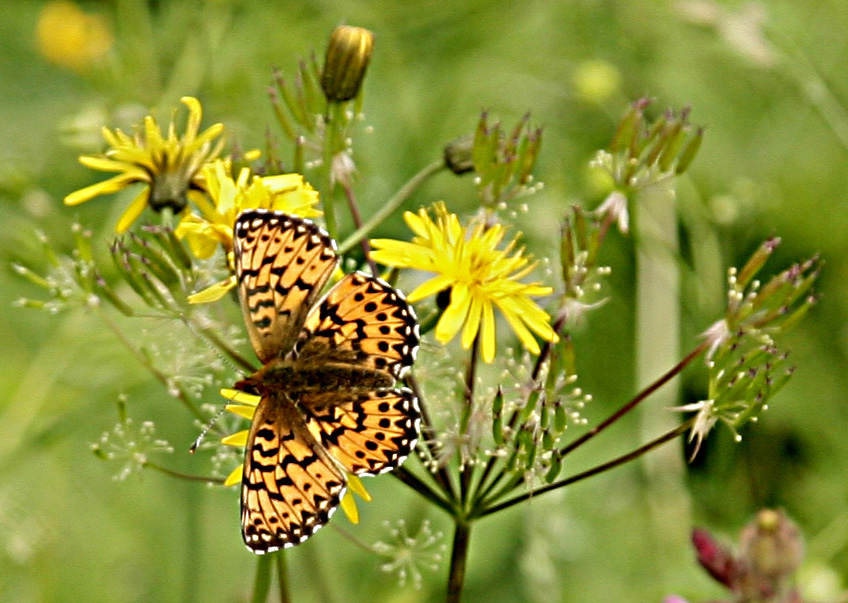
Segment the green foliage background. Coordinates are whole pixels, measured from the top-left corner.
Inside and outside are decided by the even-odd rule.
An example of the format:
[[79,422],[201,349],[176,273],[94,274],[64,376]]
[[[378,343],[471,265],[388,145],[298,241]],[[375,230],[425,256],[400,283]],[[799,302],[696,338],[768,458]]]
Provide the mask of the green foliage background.
[[[15,299],[40,293],[12,274],[9,260],[44,265],[34,227],[44,230],[59,247],[71,248],[70,221],[93,225],[95,242],[104,254],[117,217],[131,197],[99,199],[78,208],[63,207],[63,195],[102,178],[77,164],[81,148],[68,144],[67,124],[97,107],[160,106],[160,122],[181,95],[198,95],[205,107],[204,125],[222,120],[245,148],[261,147],[273,117],[266,95],[272,66],[292,75],[298,58],[321,49],[332,27],[344,21],[376,32],[375,55],[366,81],[365,114],[373,132],[359,139],[359,198],[366,213],[376,207],[419,168],[439,157],[445,143],[473,128],[482,107],[511,124],[529,110],[546,131],[537,175],[547,185],[520,224],[536,254],[554,255],[557,220],[572,202],[594,205],[601,199],[584,167],[595,150],[607,144],[626,103],[645,94],[660,107],[692,106],[692,122],[707,125],[705,143],[679,191],[684,258],[700,257],[694,269],[684,268],[684,351],[721,314],[725,268],[742,262],[765,237],[782,236],[772,270],[820,251],[826,263],[818,288],[823,298],[788,341],[799,370],[759,423],[744,430],[741,444],[719,428],[679,480],[685,490],[649,480],[638,463],[484,520],[473,535],[466,592],[467,601],[657,601],[674,592],[699,601],[722,596],[697,567],[687,539],[694,522],[735,539],[736,531],[762,506],[782,506],[801,526],[809,542],[804,578],[809,588],[848,572],[848,411],[845,403],[848,338],[848,212],[844,210],[848,165],[847,4],[836,0],[811,3],[770,0],[759,3],[768,21],[763,36],[774,47],[774,64],[758,64],[714,28],[694,25],[682,16],[681,3],[612,1],[514,2],[499,0],[265,3],[261,1],[151,2],[152,28],[118,29],[117,48],[123,55],[121,86],[110,86],[47,63],[38,53],[34,32],[42,2],[19,2],[0,19],[0,248],[4,266],[0,275],[0,599],[12,601],[241,601],[249,598],[255,563],[238,536],[237,492],[187,483],[150,472],[113,482],[117,468],[95,458],[88,447],[116,422],[115,397],[125,392],[132,417],[152,419],[177,450],[163,461],[187,473],[208,473],[208,461],[185,453],[196,430],[188,417],[92,317],[78,310],[56,316],[12,306]],[[379,563],[329,528],[288,556],[296,601],[433,601],[442,599],[446,566],[426,575],[419,591],[379,571]],[[585,414],[594,423],[634,393],[632,247],[627,240],[606,249],[613,272],[612,302],[589,317],[576,339],[581,384],[596,398]],[[425,517],[447,531],[446,517],[427,507],[389,476],[367,482],[375,502],[361,505],[362,523],[350,530],[368,543],[385,536],[382,520],[404,518],[414,527]],[[573,76],[595,59],[614,65],[623,77],[618,92],[597,104],[578,95]],[[629,450],[642,438],[635,420],[605,433],[572,461],[575,470]],[[415,199],[417,205],[444,198],[455,211],[474,211],[471,183],[443,174]],[[704,398],[704,374],[694,369],[684,378],[682,403]],[[113,20],[134,3],[85,3]],[[713,5],[737,17],[747,8],[740,1]],[[402,236],[398,216],[375,234]],[[147,325],[168,341],[168,325]]]

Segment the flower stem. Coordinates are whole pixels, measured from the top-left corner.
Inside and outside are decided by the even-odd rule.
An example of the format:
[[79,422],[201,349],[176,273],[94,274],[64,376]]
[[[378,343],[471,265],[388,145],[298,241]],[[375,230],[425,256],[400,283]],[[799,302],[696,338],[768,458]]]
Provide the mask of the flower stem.
[[463,518],[456,517],[455,520],[455,527],[448,581],[447,596],[446,601],[449,603],[460,603],[462,591],[466,571],[471,524]]
[[709,341],[704,341],[675,366],[640,392],[633,398],[607,419],[559,451],[560,456],[565,456],[597,435],[629,412],[636,406],[677,375],[696,358],[709,348]]
[[360,227],[344,240],[339,246],[339,253],[343,255],[395,212],[425,181],[445,167],[443,161],[439,160],[428,165],[407,181],[389,200]]
[[185,480],[203,482],[213,484],[223,484],[224,480],[223,478],[218,478],[188,474],[173,470],[166,467],[150,461],[144,461],[143,467],[152,469],[173,477]]
[[276,567],[279,580],[279,585],[280,603],[290,603],[292,599],[289,592],[288,571],[287,558],[284,550],[281,550],[276,553],[273,556],[276,562]]
[[515,497],[496,505],[487,508],[478,515],[484,517],[505,509],[550,491],[575,483],[636,459],[642,456],[648,452],[686,432],[694,423],[695,417],[679,425],[675,428],[629,453],[618,457],[612,460],[580,473]]
[[252,595],[251,599],[252,603],[266,603],[270,589],[271,577],[272,559],[273,553],[257,556],[257,563]]
[[[468,435],[469,424],[474,414],[474,392],[479,352],[480,331],[479,331],[472,344],[470,356],[465,379],[464,404],[461,417],[460,433],[463,438]],[[457,452],[461,456],[458,460],[460,469],[460,503],[465,507],[469,497],[469,489],[476,465],[467,465],[461,457],[462,451]]]
[[[348,202],[349,210],[355,226],[358,229],[362,227],[362,220],[353,190],[347,183],[343,183],[342,187]],[[367,237],[363,237],[360,242],[366,260],[373,275],[378,276],[379,272],[376,264],[371,257],[371,247]]]
[[170,391],[173,389],[177,392],[175,396],[196,418],[206,422],[206,418],[197,406],[191,401],[186,393],[178,385],[169,383],[168,377],[163,373],[154,367],[141,351],[137,349],[116,324],[109,318],[108,314],[98,307],[98,315],[119,340],[152,375]]
[[392,475],[414,490],[429,501],[441,508],[451,515],[455,514],[455,508],[450,502],[442,497],[424,482],[416,476],[402,467],[399,467],[392,472]]

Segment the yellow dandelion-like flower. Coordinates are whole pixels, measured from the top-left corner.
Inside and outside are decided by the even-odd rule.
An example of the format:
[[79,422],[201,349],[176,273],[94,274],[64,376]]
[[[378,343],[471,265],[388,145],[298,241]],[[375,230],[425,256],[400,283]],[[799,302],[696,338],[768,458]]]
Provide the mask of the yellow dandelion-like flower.
[[480,222],[464,228],[455,214],[449,213],[443,203],[436,203],[434,220],[427,209],[421,209],[418,213],[406,212],[404,218],[410,228],[416,235],[411,242],[383,239],[372,240],[372,259],[385,265],[433,272],[437,275],[423,283],[407,296],[413,302],[445,290],[450,290],[450,301],[435,329],[435,338],[445,344],[462,329],[461,342],[466,349],[470,348],[479,332],[482,357],[488,363],[494,359],[496,346],[494,308],[497,307],[524,346],[536,355],[541,351],[532,331],[546,341],[556,342],[559,338],[551,325],[549,316],[531,297],[550,294],[553,288],[534,283],[526,284],[518,281],[533,270],[536,264],[524,252],[523,248],[516,249],[518,236],[509,241],[503,249],[498,249],[507,231],[500,223],[489,227]]
[[[259,396],[232,389],[221,389],[220,394],[231,402],[225,406],[226,410],[251,421],[260,400]],[[348,488],[341,502],[340,506],[350,521],[356,525],[359,521],[359,514],[353,494],[356,494],[369,503],[372,499],[359,478],[353,474],[346,474]],[[220,439],[222,444],[237,447],[246,447],[249,431],[245,429]],[[224,486],[231,486],[241,483],[243,471],[243,466],[236,466],[224,481]]]
[[192,97],[182,97],[182,102],[190,109],[185,132],[179,139],[173,118],[169,124],[167,137],[163,137],[157,122],[150,116],[145,117],[144,124],[132,137],[117,129],[113,132],[104,127],[103,135],[111,148],[101,155],[79,157],[82,164],[93,169],[119,174],[106,180],[71,193],[65,199],[66,205],[77,205],[97,196],[114,193],[136,183],[145,183],[144,188],[131,203],[120,219],[116,227],[118,233],[124,232],[141,214],[148,204],[155,212],[168,208],[178,213],[185,208],[189,200],[202,203],[206,188],[201,168],[220,153],[223,143],[221,137],[224,127],[219,122],[198,135],[202,112],[200,101]]
[[[243,210],[257,208],[279,211],[308,218],[320,216],[321,212],[315,208],[319,201],[318,192],[299,174],[293,173],[262,177],[252,174],[248,168],[243,168],[235,179],[231,175],[229,161],[217,160],[206,165],[202,171],[208,196],[194,201],[201,214],[185,214],[175,232],[177,237],[186,239],[194,255],[202,259],[211,257],[219,244],[229,256],[233,248],[233,226],[236,218]],[[233,276],[189,297],[190,303],[208,303],[220,298],[236,284]]]
[[106,19],[101,15],[85,13],[77,4],[68,0],[56,0],[45,4],[39,16],[36,32],[38,47],[42,55],[51,62],[78,72],[83,72],[103,58],[113,46],[114,37]]

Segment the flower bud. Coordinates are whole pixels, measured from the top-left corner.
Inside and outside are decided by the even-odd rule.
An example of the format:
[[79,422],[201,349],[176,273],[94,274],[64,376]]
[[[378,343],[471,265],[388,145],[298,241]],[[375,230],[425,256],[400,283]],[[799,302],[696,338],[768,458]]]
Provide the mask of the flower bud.
[[474,170],[473,156],[474,136],[470,134],[459,137],[451,142],[444,148],[444,161],[446,166],[456,175],[460,175]]
[[741,537],[741,557],[745,559],[754,572],[774,583],[778,583],[792,575],[798,568],[803,558],[803,541],[797,525],[788,518],[782,510],[765,509],[758,512],[755,518],[743,531]]
[[327,47],[324,67],[321,79],[321,85],[328,102],[343,102],[354,98],[358,93],[372,54],[374,37],[372,32],[363,28],[351,26],[339,26],[331,34]]

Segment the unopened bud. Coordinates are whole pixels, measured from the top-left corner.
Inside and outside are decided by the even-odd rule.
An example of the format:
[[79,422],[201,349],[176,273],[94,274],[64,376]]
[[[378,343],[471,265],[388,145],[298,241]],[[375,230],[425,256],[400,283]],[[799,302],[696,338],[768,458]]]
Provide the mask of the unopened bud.
[[447,145],[444,150],[444,158],[445,164],[455,175],[460,175],[474,170],[473,156],[474,136],[470,134],[459,137]]
[[339,26],[331,34],[327,47],[324,67],[321,79],[321,85],[327,99],[331,102],[343,102],[354,98],[358,93],[368,67],[372,53],[374,36],[372,32],[363,28],[351,26]]
[[741,537],[741,557],[747,561],[753,571],[775,583],[792,575],[798,568],[803,558],[803,541],[797,525],[780,510],[764,509],[757,513],[756,517],[744,530]]

